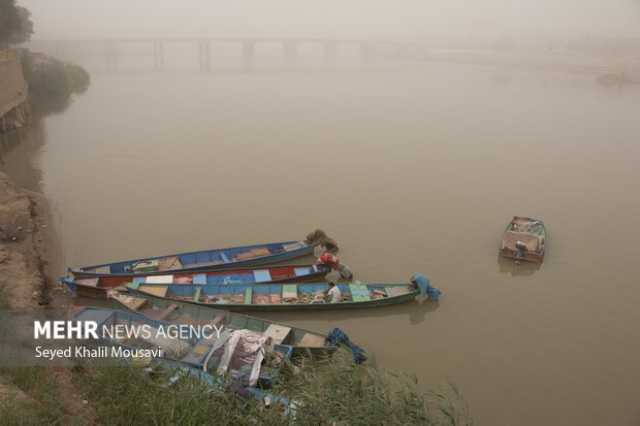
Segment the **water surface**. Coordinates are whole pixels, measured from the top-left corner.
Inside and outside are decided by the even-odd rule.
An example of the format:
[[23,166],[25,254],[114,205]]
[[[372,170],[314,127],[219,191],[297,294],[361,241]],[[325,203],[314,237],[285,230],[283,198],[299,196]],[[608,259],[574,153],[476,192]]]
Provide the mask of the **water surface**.
[[[284,72],[198,74],[189,72],[94,74],[91,89],[63,114],[46,119],[35,163],[41,174],[41,185],[52,205],[66,265],[77,265],[201,248],[300,238],[319,226],[339,240],[342,258],[362,280],[404,281],[414,272],[423,272],[446,294],[439,306],[415,304],[368,311],[270,315],[320,332],[339,326],[373,354],[380,365],[414,373],[427,386],[451,381],[460,387],[479,425],[634,425],[640,422],[637,387],[640,376],[638,253],[640,205],[638,90],[604,90],[588,79],[556,75],[506,74],[480,69],[439,65],[417,70],[288,73]],[[544,219],[550,235],[546,260],[541,268],[516,267],[496,257],[502,230],[514,214]]]

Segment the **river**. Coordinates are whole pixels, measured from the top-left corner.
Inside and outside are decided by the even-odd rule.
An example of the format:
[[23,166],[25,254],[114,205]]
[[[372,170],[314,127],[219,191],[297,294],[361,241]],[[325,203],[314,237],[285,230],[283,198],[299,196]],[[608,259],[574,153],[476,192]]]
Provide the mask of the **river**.
[[[636,275],[640,238],[639,158],[638,89],[603,89],[587,78],[559,75],[497,72],[473,67],[436,65],[422,69],[319,72],[195,73],[190,71],[94,73],[90,91],[76,100],[65,113],[47,118],[40,129],[32,162],[40,187],[50,201],[65,265],[77,265],[193,249],[302,238],[318,226],[339,240],[342,260],[363,280],[404,281],[414,272],[424,272],[445,295],[438,307],[428,303],[354,312],[267,315],[321,332],[339,326],[372,354],[377,364],[415,374],[426,388],[449,382],[460,388],[478,425],[638,425],[640,289]],[[546,261],[539,269],[503,262],[496,256],[502,232],[513,214],[543,218],[550,234]],[[5,155],[6,169],[20,148]]]

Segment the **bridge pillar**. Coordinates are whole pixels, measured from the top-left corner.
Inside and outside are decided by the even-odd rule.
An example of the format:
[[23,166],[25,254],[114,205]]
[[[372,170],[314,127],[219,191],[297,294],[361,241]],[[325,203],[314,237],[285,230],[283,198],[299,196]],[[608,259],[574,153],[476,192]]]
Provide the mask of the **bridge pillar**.
[[52,55],[57,58],[64,58],[64,53],[63,55],[64,47],[64,41],[57,41],[53,43]]
[[104,47],[104,51],[106,62],[106,67],[107,71],[116,71],[119,62],[118,57],[118,53],[117,46],[115,41],[106,41]]
[[298,61],[298,43],[295,41],[283,41],[283,45],[285,64],[285,68],[289,69],[293,69],[297,67]]
[[160,70],[164,68],[165,57],[164,56],[164,44],[161,40],[157,40],[153,42],[153,50],[154,70]]
[[361,57],[363,65],[369,66],[373,64],[375,57],[375,49],[374,45],[370,42],[361,42],[360,47]]
[[324,47],[324,54],[325,64],[328,65],[334,65],[337,57],[337,42],[333,41],[328,41],[323,43]]
[[207,72],[211,70],[210,49],[210,40],[200,40],[198,43],[199,59],[199,63],[200,71],[204,71]]
[[255,55],[256,57],[255,48],[256,42],[253,40],[247,40],[242,42],[243,54],[243,70],[248,72],[249,71],[253,71],[255,68]]

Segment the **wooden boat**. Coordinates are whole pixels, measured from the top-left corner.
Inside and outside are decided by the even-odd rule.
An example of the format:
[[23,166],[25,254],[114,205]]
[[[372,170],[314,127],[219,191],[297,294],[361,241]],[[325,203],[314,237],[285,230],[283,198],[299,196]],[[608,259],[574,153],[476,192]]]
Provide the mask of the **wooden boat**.
[[419,297],[428,297],[433,300],[437,300],[440,292],[431,286],[429,280],[420,274],[415,274],[408,283],[396,284],[364,284],[360,283],[338,284],[344,300],[338,303],[324,303],[324,295],[328,289],[328,283],[298,283],[255,285],[235,285],[231,286],[217,285],[149,285],[133,283],[127,285],[127,290],[132,294],[156,300],[178,301],[205,307],[215,307],[226,310],[261,311],[296,310],[312,310],[368,308],[409,302]]
[[137,296],[116,291],[111,291],[109,297],[118,309],[124,309],[144,315],[148,318],[183,324],[212,324],[227,329],[236,330],[245,329],[260,333],[273,339],[275,343],[291,346],[293,355],[317,355],[335,351],[335,346],[328,345],[326,335],[295,327],[207,306],[201,306],[184,302],[142,295]]
[[68,270],[77,278],[116,276],[145,275],[162,274],[201,270],[217,270],[273,264],[312,254],[314,247],[318,244],[299,241],[282,242],[189,252],[155,257],[137,259],[70,269]]
[[500,252],[502,256],[515,259],[517,261],[525,261],[538,263],[542,263],[544,259],[546,242],[546,231],[544,223],[540,220],[526,217],[515,216],[506,228],[502,241]]
[[191,284],[195,285],[216,284],[221,285],[252,284],[316,281],[323,278],[330,270],[327,266],[307,264],[271,267],[236,269],[232,270],[196,271],[182,272],[171,274],[158,275],[154,274],[147,275],[121,274],[114,276],[98,276],[86,278],[65,277],[60,280],[70,289],[72,293],[80,297],[106,298],[109,290],[132,282],[147,285],[154,285],[167,284],[180,285]]
[[[226,377],[243,387],[252,388],[257,387],[268,388],[292,354],[292,346],[277,343],[281,338],[277,330],[273,336],[245,329],[214,328],[212,324],[203,324],[199,327],[193,325],[182,325],[150,318],[135,312],[102,308],[87,307],[82,309],[73,316],[73,320],[79,322],[94,322],[97,326],[98,341],[93,341],[93,345],[105,347],[104,354],[120,361],[136,361],[137,365],[152,366],[159,363],[174,368],[181,368],[204,373],[213,385],[224,385]],[[112,348],[123,351],[138,351],[135,357],[115,356]]]

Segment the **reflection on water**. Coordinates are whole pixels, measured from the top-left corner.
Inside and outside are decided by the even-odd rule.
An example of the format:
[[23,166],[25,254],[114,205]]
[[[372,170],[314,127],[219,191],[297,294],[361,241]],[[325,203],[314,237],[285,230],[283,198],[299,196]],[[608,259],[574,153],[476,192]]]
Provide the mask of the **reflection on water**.
[[512,259],[505,258],[499,255],[498,254],[497,260],[499,267],[499,271],[502,273],[506,273],[510,274],[515,277],[520,276],[528,276],[533,274],[541,268],[543,264],[537,263],[527,262],[523,262],[517,263]]
[[[637,184],[640,180],[637,108],[639,91],[605,91],[588,79],[516,74],[504,79],[480,68],[432,66],[418,71],[362,73],[271,73],[210,75],[182,73],[95,75],[90,91],[74,103],[66,113],[46,120],[46,146],[38,157],[44,191],[52,202],[67,264],[77,265],[193,249],[300,238],[319,226],[339,240],[342,260],[356,272],[357,280],[406,281],[414,272],[423,272],[445,294],[439,305],[415,303],[373,310],[275,314],[269,316],[322,332],[339,326],[373,355],[380,365],[414,372],[424,384],[452,381],[460,387],[480,425],[602,424],[633,425],[640,421],[637,406],[640,348],[636,326],[640,321],[640,289],[636,284],[640,207]],[[505,222],[516,214],[543,218],[553,236],[544,264],[537,270],[495,261]]]
[[[314,320],[339,323],[357,319],[358,320],[374,322],[389,316],[396,316],[399,318],[404,318],[408,325],[416,325],[421,323],[438,309],[439,304],[426,300],[418,300],[399,306],[393,306],[377,309],[360,309],[328,311],[319,311],[312,314]],[[262,316],[267,316],[271,319],[292,322],[307,320],[310,316],[309,312],[302,311],[303,312],[273,313],[259,314]]]

